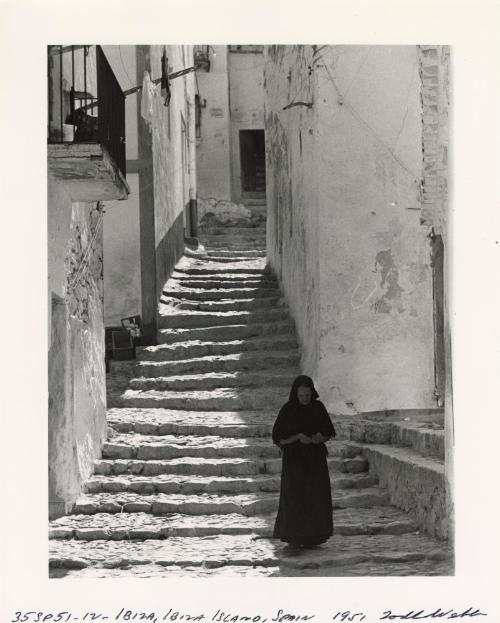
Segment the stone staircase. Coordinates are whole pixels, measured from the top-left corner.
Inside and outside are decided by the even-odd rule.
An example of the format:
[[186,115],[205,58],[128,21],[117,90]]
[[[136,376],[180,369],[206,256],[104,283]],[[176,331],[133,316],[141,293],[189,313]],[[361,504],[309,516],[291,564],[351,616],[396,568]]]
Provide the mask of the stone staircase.
[[286,401],[293,378],[299,373],[299,354],[292,322],[276,280],[265,264],[265,225],[247,227],[207,227],[203,237],[206,253],[184,257],[166,284],[160,306],[158,344],[138,350],[137,363],[115,362],[108,380],[108,424],[111,432],[93,473],[71,514],[50,523],[50,569],[52,577],[159,577],[232,575],[251,576],[435,575],[451,573],[450,552],[445,544],[420,532],[415,521],[390,504],[392,489],[380,487],[379,474],[369,466],[364,440],[349,428],[349,420],[339,422],[341,438],[330,443],[329,464],[332,482],[335,535],[321,548],[292,555],[283,549],[283,544],[270,538],[277,507],[281,464],[278,452],[269,438],[278,409]]
[[446,498],[444,415],[440,409],[423,412],[406,412],[404,417],[399,413],[387,413],[357,418],[355,422],[349,420],[337,421],[337,428],[341,436],[351,441],[350,447],[359,451],[368,459],[371,472],[377,474],[381,482],[387,489],[391,502],[411,515],[426,533],[444,540],[449,538],[449,511]]

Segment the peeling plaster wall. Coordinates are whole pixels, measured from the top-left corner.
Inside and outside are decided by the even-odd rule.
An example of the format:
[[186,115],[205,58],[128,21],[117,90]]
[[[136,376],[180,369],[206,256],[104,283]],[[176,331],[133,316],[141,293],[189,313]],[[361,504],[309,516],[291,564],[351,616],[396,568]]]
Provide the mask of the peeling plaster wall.
[[50,309],[50,347],[48,355],[49,395],[48,417],[49,477],[49,512],[52,518],[67,512],[80,492],[82,482],[91,474],[94,460],[100,453],[105,436],[105,383],[102,273],[103,264],[101,215],[95,203],[72,203],[61,185],[49,177],[48,184],[48,288]]
[[264,77],[264,60],[263,53],[258,52],[250,53],[244,53],[230,52],[228,60],[229,78],[229,92],[231,127],[231,160],[232,164],[231,171],[232,200],[238,202],[242,200],[240,151],[240,139],[239,134],[240,130],[264,129],[264,91],[263,87]]
[[334,410],[347,413],[386,409],[424,408],[434,406],[433,329],[432,278],[428,229],[420,226],[421,120],[418,52],[415,46],[334,46],[317,66],[318,148],[323,155],[319,170],[323,181],[320,188],[321,274],[321,347],[318,381],[322,394]]
[[197,76],[198,86],[201,103],[205,106],[201,110],[201,136],[197,143],[198,198],[202,201],[213,199],[227,201],[231,198],[230,125],[229,102],[229,87],[227,61],[227,46],[214,46],[215,55],[211,54],[210,72],[198,71]]
[[[420,184],[422,172],[422,135],[418,52],[416,46],[324,46],[318,54],[311,46],[271,46],[267,49],[266,84],[266,128],[268,135],[268,242],[270,263],[278,272],[297,326],[302,349],[302,368],[314,376],[321,396],[330,409],[340,414],[387,409],[425,408],[434,406],[432,286],[428,229],[420,225]],[[297,106],[283,112],[283,106],[296,101],[313,102],[312,108]]]
[[301,81],[301,76],[307,75],[313,52],[311,48],[299,46],[268,46],[265,51],[265,61],[267,69],[265,74],[266,112],[265,128],[266,134],[267,227],[267,261],[277,274],[295,322],[302,353],[302,370],[315,378],[319,359],[319,337],[320,333],[319,300],[320,285],[318,216],[316,167],[317,151],[314,130],[316,123],[314,110],[301,107],[295,107],[285,111],[281,110],[292,101],[300,83],[300,99],[311,101],[313,91],[313,80]]

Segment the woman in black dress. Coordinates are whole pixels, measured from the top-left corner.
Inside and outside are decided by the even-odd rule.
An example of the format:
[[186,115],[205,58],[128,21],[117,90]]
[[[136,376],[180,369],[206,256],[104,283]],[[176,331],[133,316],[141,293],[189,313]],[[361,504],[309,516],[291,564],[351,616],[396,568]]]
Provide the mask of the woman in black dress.
[[287,543],[292,547],[312,547],[326,541],[333,533],[332,500],[325,442],[335,435],[335,430],[325,407],[319,400],[312,379],[301,374],[293,383],[288,402],[281,408],[273,428],[272,435],[273,442],[282,449],[282,469],[279,505],[273,536]]

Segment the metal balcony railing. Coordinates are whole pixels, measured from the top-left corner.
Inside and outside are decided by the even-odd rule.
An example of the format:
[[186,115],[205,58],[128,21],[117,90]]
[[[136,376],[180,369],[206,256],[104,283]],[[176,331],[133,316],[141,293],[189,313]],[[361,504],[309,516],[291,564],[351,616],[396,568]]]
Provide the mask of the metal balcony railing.
[[100,46],[83,46],[48,46],[49,110],[48,143],[98,143],[105,148],[124,176],[126,172],[125,139],[125,96]]

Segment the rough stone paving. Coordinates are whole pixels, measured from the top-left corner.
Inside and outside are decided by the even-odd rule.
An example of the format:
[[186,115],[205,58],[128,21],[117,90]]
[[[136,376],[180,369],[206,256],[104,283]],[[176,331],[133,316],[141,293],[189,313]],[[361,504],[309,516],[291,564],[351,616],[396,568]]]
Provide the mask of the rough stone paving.
[[[159,312],[159,345],[139,349],[137,363],[115,362],[108,377],[108,439],[73,513],[50,522],[50,577],[95,577],[330,576],[388,575],[445,575],[452,572],[452,556],[446,543],[422,534],[412,517],[390,505],[388,491],[381,487],[363,452],[363,444],[341,439],[329,443],[335,536],[318,549],[289,553],[281,542],[271,539],[279,492],[280,457],[269,436],[278,408],[286,401],[291,382],[299,372],[300,358],[292,321],[274,275],[265,267],[265,223],[252,222],[243,227],[205,227],[203,240],[206,252],[184,257],[165,286]],[[427,454],[439,453],[439,434],[426,442]],[[418,429],[415,443],[422,444]]]

